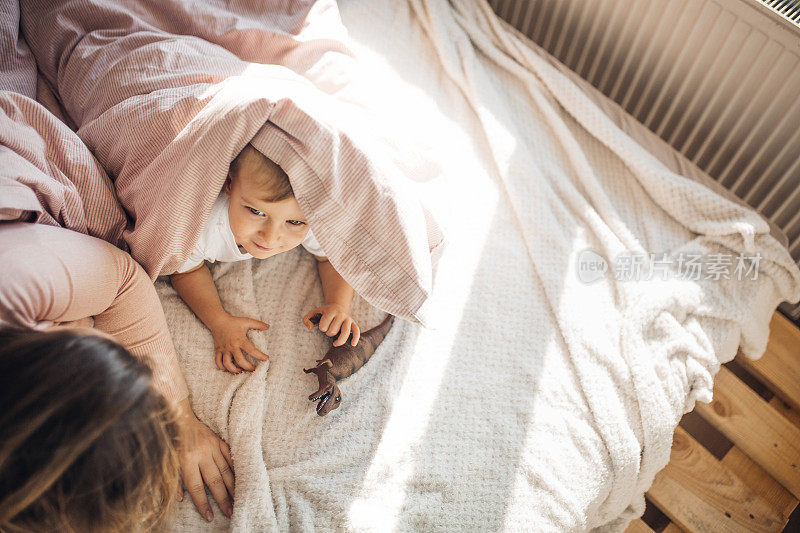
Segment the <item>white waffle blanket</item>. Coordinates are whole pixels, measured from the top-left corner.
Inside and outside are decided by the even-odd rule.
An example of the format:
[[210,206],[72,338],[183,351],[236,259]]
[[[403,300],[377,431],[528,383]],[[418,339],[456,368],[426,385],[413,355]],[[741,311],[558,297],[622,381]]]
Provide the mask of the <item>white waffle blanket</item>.
[[[579,88],[490,13],[488,3],[423,0],[348,0],[339,6],[360,64],[359,76],[340,96],[360,102],[384,122],[409,173],[430,178],[416,185],[443,225],[449,242],[438,266],[431,312],[437,322],[428,330],[399,320],[365,368],[341,383],[342,405],[325,418],[318,417],[306,397],[316,389],[316,377],[302,373],[330,346],[326,336],[305,330],[299,316],[323,299],[313,257],[299,248],[268,260],[215,266],[213,273],[227,311],[262,319],[273,327],[251,336],[273,358],[253,373],[234,376],[214,368],[211,335],[162,280],[159,288],[198,416],[230,443],[236,470],[236,503],[231,521],[215,508],[214,529],[242,531],[434,531],[520,530],[529,531],[621,530],[644,510],[644,492],[668,460],[673,431],[682,414],[711,396],[713,375],[738,349],[755,358],[765,351],[770,316],[780,300],[800,300],[800,271],[757,214],[670,170],[617,127]],[[187,497],[179,510],[175,530],[196,531],[204,524]],[[377,323],[383,314],[357,298],[353,306],[364,330]],[[757,280],[734,272],[739,257],[760,255]],[[692,262],[698,254],[705,263],[699,281],[687,264],[683,276],[675,272],[681,257]],[[603,266],[609,268],[590,284],[591,265]],[[661,260],[649,281],[650,252]],[[413,154],[400,148],[413,142]]]

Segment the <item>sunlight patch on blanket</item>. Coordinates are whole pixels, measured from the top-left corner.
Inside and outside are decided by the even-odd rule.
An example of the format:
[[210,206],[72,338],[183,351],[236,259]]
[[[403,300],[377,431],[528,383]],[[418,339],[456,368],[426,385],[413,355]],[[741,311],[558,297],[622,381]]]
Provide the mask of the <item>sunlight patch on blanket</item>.
[[431,301],[432,314],[438,318],[432,328],[421,332],[412,351],[415,355],[398,396],[410,401],[395,401],[383,435],[365,477],[361,489],[348,510],[349,518],[356,529],[380,524],[388,530],[395,529],[406,498],[409,480],[414,473],[421,442],[429,428],[429,420],[451,357],[465,309],[477,303],[469,300],[476,271],[482,260],[486,243],[492,238],[491,227],[499,201],[499,192],[496,184],[490,177],[466,170],[457,176],[459,180],[474,182],[457,189],[449,187],[447,202],[450,206],[453,224],[447,229],[448,245],[440,261],[438,273]]

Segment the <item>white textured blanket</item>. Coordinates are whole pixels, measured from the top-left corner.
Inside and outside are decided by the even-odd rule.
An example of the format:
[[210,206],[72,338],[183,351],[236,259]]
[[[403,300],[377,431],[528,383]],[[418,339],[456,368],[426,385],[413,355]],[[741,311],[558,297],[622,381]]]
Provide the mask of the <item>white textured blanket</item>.
[[[739,344],[746,355],[757,357],[765,350],[770,315],[781,299],[800,300],[800,272],[758,215],[673,172],[628,137],[575,86],[492,15],[483,2],[348,0],[340,8],[363,74],[340,97],[359,101],[395,129],[398,148],[412,141],[417,150],[398,162],[432,178],[418,187],[443,224],[449,243],[439,264],[432,304],[435,327],[427,330],[399,320],[366,366],[341,384],[341,408],[320,419],[306,396],[316,389],[316,378],[301,371],[327,350],[328,338],[301,326],[300,311],[323,299],[311,256],[298,249],[267,260],[215,266],[213,273],[227,311],[266,320],[273,327],[252,337],[273,358],[252,374],[230,375],[214,368],[211,336],[163,281],[159,289],[198,415],[230,443],[236,470],[236,503],[231,521],[215,510],[215,529],[243,531],[278,530],[449,530],[619,531],[644,509],[643,493],[668,460],[672,433],[682,414],[698,400],[709,401],[719,363],[732,359]],[[675,273],[681,253],[730,255],[729,279],[706,279],[707,264],[699,281]],[[650,259],[646,256],[639,279],[624,280],[624,255],[658,253],[668,273],[645,280]],[[760,254],[757,279],[737,279],[733,271],[739,253]],[[188,500],[182,504],[174,529],[196,531],[203,523]],[[382,313],[355,299],[355,312],[365,329],[379,322]],[[579,256],[585,265],[606,263],[608,271],[590,284],[578,275]]]

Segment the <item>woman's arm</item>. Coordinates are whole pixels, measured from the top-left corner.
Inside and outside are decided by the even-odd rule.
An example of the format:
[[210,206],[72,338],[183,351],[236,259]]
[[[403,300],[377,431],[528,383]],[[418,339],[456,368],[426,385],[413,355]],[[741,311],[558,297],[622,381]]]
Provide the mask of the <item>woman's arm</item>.
[[56,323],[71,322],[94,317],[94,327],[111,335],[135,356],[145,361],[153,372],[155,387],[173,403],[188,397],[188,389],[177,359],[160,302],[151,281],[140,266],[125,252],[102,240],[58,227],[24,223],[4,224],[0,228],[0,269],[4,274],[0,279],[0,321],[40,329]]
[[58,227],[26,223],[0,223],[0,310],[0,324],[12,324],[39,329],[57,323],[78,321],[93,316],[95,327],[111,335],[135,356],[144,360],[153,371],[154,386],[176,405],[179,440],[178,449],[182,479],[200,513],[209,520],[213,517],[205,492],[204,483],[210,487],[212,494],[227,516],[232,513],[233,477],[232,462],[228,445],[196,418],[189,404],[187,386],[176,357],[159,299],[151,282],[141,267],[125,252],[102,240]]

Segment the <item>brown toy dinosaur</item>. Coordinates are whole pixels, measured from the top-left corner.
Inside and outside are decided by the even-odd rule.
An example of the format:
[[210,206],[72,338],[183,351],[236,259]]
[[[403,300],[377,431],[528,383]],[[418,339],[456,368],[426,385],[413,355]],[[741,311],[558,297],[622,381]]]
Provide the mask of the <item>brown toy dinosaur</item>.
[[[304,373],[316,373],[319,383],[319,389],[308,397],[310,401],[319,401],[316,407],[316,413],[322,417],[338,407],[341,401],[341,394],[336,382],[350,376],[362,367],[370,358],[385,337],[393,324],[394,316],[389,315],[377,326],[368,330],[361,335],[358,345],[354,347],[347,343],[341,346],[334,346],[326,353],[324,358],[317,361],[317,366],[310,369],[304,369]],[[309,318],[315,325],[319,323],[320,315]]]

